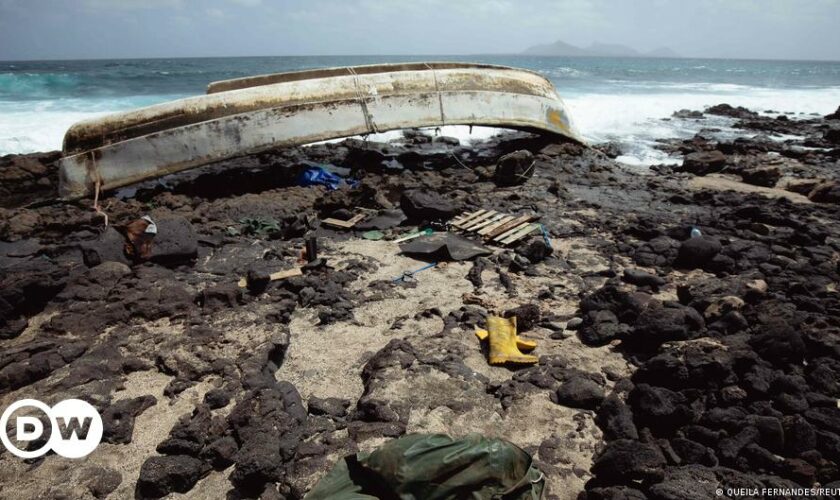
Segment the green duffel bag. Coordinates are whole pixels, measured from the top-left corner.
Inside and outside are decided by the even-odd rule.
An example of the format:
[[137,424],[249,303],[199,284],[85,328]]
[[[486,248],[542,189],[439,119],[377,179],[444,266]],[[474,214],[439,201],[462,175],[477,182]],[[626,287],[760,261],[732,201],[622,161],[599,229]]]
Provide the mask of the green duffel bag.
[[475,499],[536,500],[543,497],[544,475],[533,465],[531,455],[508,441],[472,434],[458,440],[442,434],[410,434],[388,442],[373,452],[356,454],[340,460],[330,472],[320,480],[308,494],[304,500],[420,500]]

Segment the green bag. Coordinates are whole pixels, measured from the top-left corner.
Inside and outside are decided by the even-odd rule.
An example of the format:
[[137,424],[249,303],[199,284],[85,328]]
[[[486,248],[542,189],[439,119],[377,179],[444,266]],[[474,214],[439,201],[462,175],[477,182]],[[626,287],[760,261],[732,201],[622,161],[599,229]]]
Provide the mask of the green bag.
[[457,440],[442,434],[410,434],[388,442],[371,453],[361,453],[344,458],[306,494],[305,500],[337,499],[342,500],[420,500],[475,499],[536,500],[543,498],[544,476],[532,463],[531,455],[508,441],[472,434]]

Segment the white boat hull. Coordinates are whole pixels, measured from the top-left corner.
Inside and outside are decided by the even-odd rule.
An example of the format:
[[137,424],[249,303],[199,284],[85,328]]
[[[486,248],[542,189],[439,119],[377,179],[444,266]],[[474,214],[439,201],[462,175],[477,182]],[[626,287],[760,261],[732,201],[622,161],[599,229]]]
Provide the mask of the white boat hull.
[[77,198],[92,194],[97,184],[103,191],[225,159],[256,153],[277,147],[298,145],[330,139],[407,128],[452,125],[482,125],[542,131],[561,135],[583,142],[570,121],[564,105],[550,82],[535,73],[510,68],[463,65],[459,67],[435,69],[430,63],[408,70],[388,71],[389,65],[377,66],[383,71],[362,74],[352,71],[369,67],[331,69],[332,73],[350,69],[351,74],[271,82],[285,75],[271,75],[211,84],[208,95],[189,98],[74,124],[65,137],[65,155],[60,161],[60,195],[64,198]]

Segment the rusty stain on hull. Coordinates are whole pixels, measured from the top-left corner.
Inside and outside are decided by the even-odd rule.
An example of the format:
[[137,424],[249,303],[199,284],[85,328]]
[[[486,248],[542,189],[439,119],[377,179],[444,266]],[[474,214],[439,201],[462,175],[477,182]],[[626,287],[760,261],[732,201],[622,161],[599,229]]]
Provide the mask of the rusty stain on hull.
[[60,162],[60,195],[64,198],[76,198],[91,194],[96,180],[106,190],[225,159],[255,153],[276,147],[298,145],[323,140],[397,129],[451,125],[483,125],[541,131],[562,135],[582,142],[552,84],[542,76],[529,71],[498,66],[457,63],[413,63],[323,69],[252,77],[209,84],[208,95],[188,98],[77,123],[67,131],[64,141],[64,156]]

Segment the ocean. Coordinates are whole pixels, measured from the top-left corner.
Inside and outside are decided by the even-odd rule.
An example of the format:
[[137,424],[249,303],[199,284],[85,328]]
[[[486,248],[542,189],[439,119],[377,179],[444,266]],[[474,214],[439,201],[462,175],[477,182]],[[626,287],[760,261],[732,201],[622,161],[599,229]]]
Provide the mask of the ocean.
[[[690,137],[702,127],[726,128],[730,123],[724,118],[712,118],[698,122],[669,118],[676,109],[698,109],[724,102],[761,111],[794,113],[794,117],[830,113],[840,106],[840,62],[716,60],[702,59],[578,58],[503,55],[474,56],[356,56],[268,57],[0,62],[0,155],[60,149],[65,130],[73,123],[83,119],[203,93],[209,82],[251,75],[321,67],[423,60],[458,60],[507,65],[531,69],[551,79],[568,106],[574,123],[590,142],[616,141],[623,147],[625,163],[644,165],[676,161],[652,147],[659,137]],[[466,128],[447,132],[468,139]],[[477,131],[475,137],[488,132]]]

